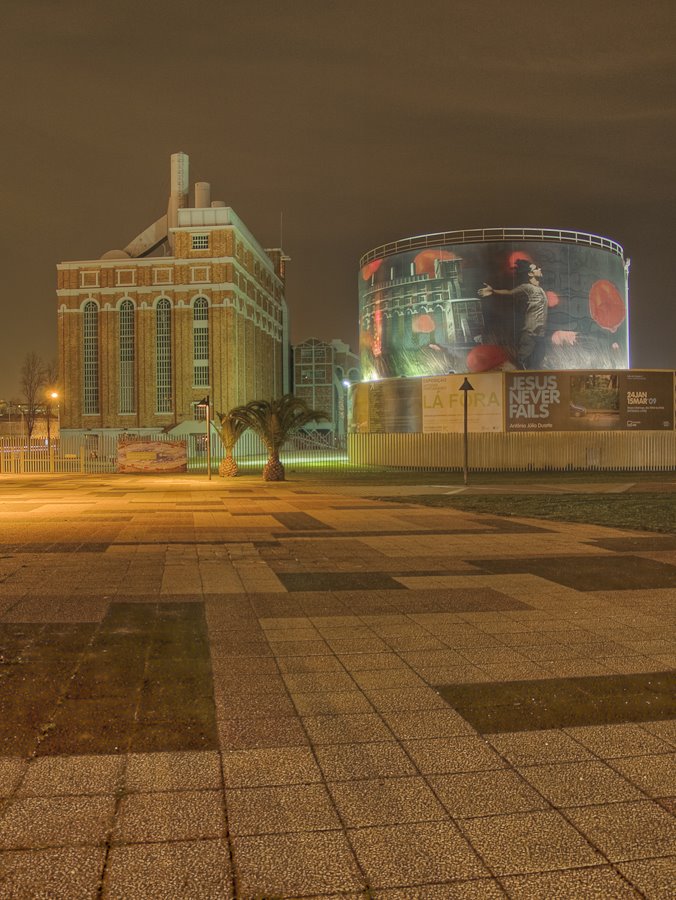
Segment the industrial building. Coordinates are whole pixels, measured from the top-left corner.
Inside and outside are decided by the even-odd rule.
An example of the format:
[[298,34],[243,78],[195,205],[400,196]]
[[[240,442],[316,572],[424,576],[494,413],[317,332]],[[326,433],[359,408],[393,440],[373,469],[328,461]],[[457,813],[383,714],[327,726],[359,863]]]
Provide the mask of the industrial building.
[[314,338],[310,338],[293,346],[293,386],[295,395],[306,402],[311,408],[324,411],[328,415],[328,420],[317,423],[316,430],[329,431],[338,437],[343,437],[347,432],[348,402],[349,388],[360,380],[359,357],[351,351],[348,344],[338,339],[328,342]]
[[190,203],[188,155],[178,152],[171,157],[171,186],[167,212],[121,249],[105,252],[100,259],[62,262],[58,266],[58,331],[61,396],[61,427],[63,436],[87,433],[90,447],[96,445],[96,434],[183,434],[204,430],[200,402],[208,395],[214,410],[224,411],[253,399],[277,397],[289,390],[288,314],[285,299],[285,255],[281,248],[264,250],[235,212],[222,201],[211,201],[209,183],[196,183],[192,207]]

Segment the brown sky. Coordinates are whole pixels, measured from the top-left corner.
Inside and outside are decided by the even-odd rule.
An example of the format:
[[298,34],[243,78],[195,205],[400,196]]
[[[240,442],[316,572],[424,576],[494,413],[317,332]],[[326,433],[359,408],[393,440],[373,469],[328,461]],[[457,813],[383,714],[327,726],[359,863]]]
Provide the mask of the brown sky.
[[166,210],[170,153],[182,149],[191,157],[191,180],[211,181],[212,195],[232,206],[265,246],[278,245],[280,210],[284,216],[284,245],[291,258],[287,292],[294,339],[339,337],[356,345],[358,259],[363,252],[382,243],[415,234],[465,228],[521,225],[586,230],[618,240],[632,259],[630,315],[634,367],[676,367],[676,268],[674,251],[676,183],[676,4],[670,0],[594,0],[563,2],[520,0],[389,0],[202,0],[198,3],[147,0],[24,0],[3,9],[2,173],[3,325],[0,340],[0,397],[18,394],[18,374],[25,352],[34,350],[47,359],[56,355],[55,263],[62,260],[94,258],[125,243]]

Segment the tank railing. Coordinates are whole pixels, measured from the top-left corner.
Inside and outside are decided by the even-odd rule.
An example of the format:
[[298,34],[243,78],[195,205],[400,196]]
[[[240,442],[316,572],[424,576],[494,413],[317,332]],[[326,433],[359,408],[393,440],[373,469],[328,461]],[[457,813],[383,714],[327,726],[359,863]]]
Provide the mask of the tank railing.
[[537,240],[581,244],[604,249],[624,258],[624,251],[621,245],[611,239],[596,235],[577,231],[540,228],[526,228],[505,227],[497,228],[460,230],[415,236],[384,244],[369,251],[361,257],[360,266],[364,266],[371,261],[405,251],[452,244],[474,243],[519,240]]

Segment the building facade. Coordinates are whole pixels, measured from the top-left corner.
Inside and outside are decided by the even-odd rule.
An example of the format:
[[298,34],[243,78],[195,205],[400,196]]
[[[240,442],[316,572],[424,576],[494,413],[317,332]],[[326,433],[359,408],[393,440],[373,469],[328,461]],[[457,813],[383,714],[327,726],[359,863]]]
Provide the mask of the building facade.
[[253,399],[270,399],[288,391],[288,327],[284,288],[285,254],[279,249],[265,251],[232,209],[219,201],[211,203],[208,183],[195,185],[195,206],[188,206],[188,160],[184,153],[172,155],[172,186],[167,213],[121,250],[110,251],[97,260],[61,262],[58,266],[58,329],[61,388],[61,425],[64,435],[76,432],[118,431],[146,434],[204,429],[197,409],[207,394],[214,410],[224,411]]
[[306,401],[311,408],[322,410],[329,416],[329,420],[318,424],[319,429],[333,432],[337,435],[344,435],[347,431],[347,422],[349,386],[359,381],[359,357],[352,352],[347,344],[339,340],[327,342],[312,338],[293,346],[294,376],[294,392],[297,397]]

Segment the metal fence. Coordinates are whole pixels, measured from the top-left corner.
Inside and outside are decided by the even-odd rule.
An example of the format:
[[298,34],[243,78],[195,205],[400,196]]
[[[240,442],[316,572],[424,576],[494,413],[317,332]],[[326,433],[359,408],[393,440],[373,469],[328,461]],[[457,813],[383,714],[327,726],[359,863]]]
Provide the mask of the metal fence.
[[[468,435],[469,466],[472,471],[676,471],[676,432],[645,432],[552,433],[532,434],[489,433]],[[283,448],[280,457],[287,470],[302,472],[378,468],[417,470],[460,471],[463,464],[463,436],[459,434],[350,434],[347,439],[323,431],[296,434]],[[49,447],[42,441],[28,445],[19,438],[0,438],[0,474],[90,473],[99,474],[116,472],[117,435],[90,435],[54,439]],[[245,432],[238,442],[234,454],[241,474],[260,474],[267,459],[265,448],[253,432]],[[207,473],[206,435],[187,435],[188,472]],[[219,437],[214,436],[211,443],[211,469],[215,474],[225,453]],[[176,440],[168,435],[156,434],[150,440]]]
[[[43,440],[28,442],[20,437],[0,438],[0,474],[26,474],[71,473],[94,474],[114,473],[116,469],[118,436],[92,433],[82,436],[65,436],[51,441],[49,445]],[[308,432],[295,435],[283,447],[280,457],[285,467],[302,470],[321,470],[343,468],[348,465],[345,437],[323,432]],[[237,443],[235,455],[240,472],[254,474],[261,472],[267,459],[264,445],[253,432],[245,432]],[[190,434],[183,437],[187,444],[188,472],[207,473],[206,434]],[[211,443],[211,469],[215,474],[226,452],[218,436],[213,433]],[[176,440],[173,436],[161,433],[143,437],[153,441]]]

